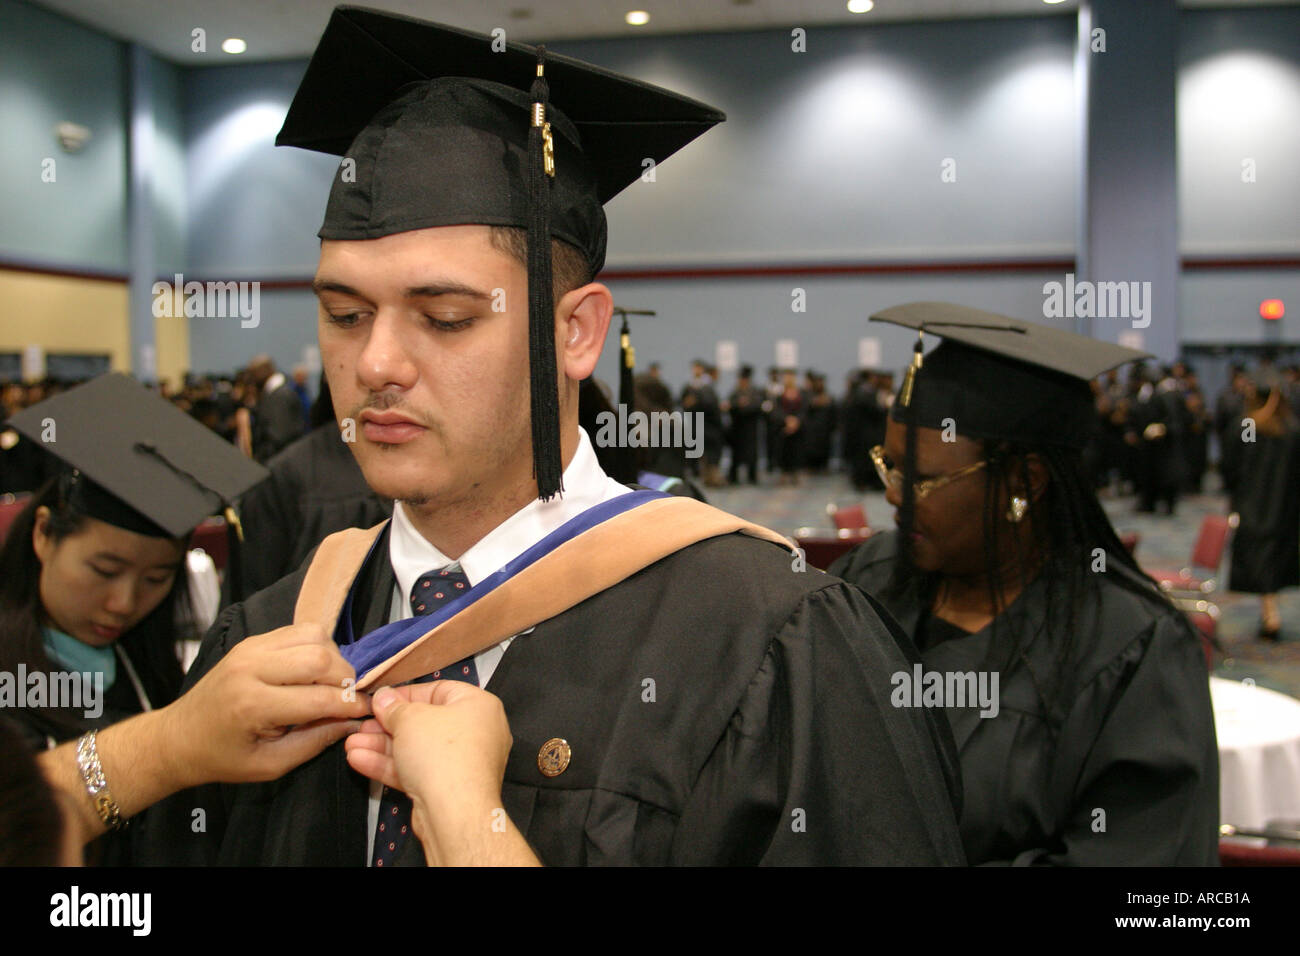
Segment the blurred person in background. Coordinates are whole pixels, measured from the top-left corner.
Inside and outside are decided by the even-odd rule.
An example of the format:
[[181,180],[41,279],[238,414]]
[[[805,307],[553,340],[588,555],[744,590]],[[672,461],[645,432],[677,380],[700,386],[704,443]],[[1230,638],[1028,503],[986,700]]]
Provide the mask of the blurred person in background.
[[826,389],[825,377],[810,369],[806,375],[807,389],[807,402],[805,424],[805,439],[804,462],[807,468],[814,473],[823,473],[827,468],[833,452],[833,440],[838,427],[839,408],[833,397]]
[[1210,434],[1214,426],[1196,373],[1189,370],[1184,379],[1184,401],[1187,413],[1188,429],[1186,440],[1187,470],[1187,490],[1195,495],[1201,493],[1208,464]]
[[783,372],[783,386],[780,394],[774,403],[772,417],[779,424],[779,465],[781,473],[779,481],[780,485],[798,485],[799,475],[804,463],[805,422],[807,411],[807,397],[798,385],[796,370],[788,369]]
[[764,402],[762,408],[764,413],[766,426],[764,430],[764,457],[766,470],[771,474],[779,470],[782,429],[780,417],[775,414],[776,404],[784,388],[781,372],[777,367],[771,366],[767,369],[768,381],[764,388]]
[[1245,394],[1249,382],[1244,365],[1232,363],[1229,381],[1216,397],[1214,423],[1219,449],[1218,467],[1224,491],[1231,494],[1235,488],[1239,469],[1241,447],[1240,442],[1241,421],[1245,411]]
[[1240,518],[1233,540],[1229,590],[1261,594],[1261,619],[1258,633],[1261,640],[1278,641],[1282,626],[1277,591],[1300,584],[1300,427],[1276,377],[1254,376],[1245,384],[1244,411],[1235,431],[1225,432],[1225,449],[1234,444],[1238,465],[1230,507]]
[[1138,481],[1139,501],[1137,509],[1140,513],[1155,513],[1159,504],[1164,504],[1166,514],[1173,516],[1176,511],[1179,493],[1186,480],[1186,460],[1185,445],[1189,428],[1187,408],[1171,369],[1147,369],[1146,379],[1140,386],[1129,423],[1129,440],[1138,450]]
[[265,462],[304,434],[304,417],[301,402],[297,393],[267,355],[260,355],[251,362],[248,369],[251,381],[257,390],[258,396],[252,410],[252,439],[253,457],[260,462]]
[[729,475],[730,482],[736,484],[740,482],[739,470],[744,467],[749,484],[759,484],[758,467],[760,432],[764,419],[762,410],[763,394],[753,382],[753,367],[745,364],[740,369],[736,387],[729,396],[727,408],[730,418],[729,441],[732,453]]

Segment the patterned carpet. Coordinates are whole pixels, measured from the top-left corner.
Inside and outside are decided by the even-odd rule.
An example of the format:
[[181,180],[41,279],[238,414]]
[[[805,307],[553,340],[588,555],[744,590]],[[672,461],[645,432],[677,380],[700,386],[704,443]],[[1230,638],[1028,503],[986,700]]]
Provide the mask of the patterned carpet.
[[[1214,596],[1221,612],[1217,636],[1226,653],[1216,661],[1215,675],[1231,680],[1253,679],[1257,684],[1300,698],[1300,589],[1292,589],[1281,594],[1282,641],[1269,644],[1256,638],[1260,615],[1257,596],[1220,591]],[[705,490],[711,504],[791,536],[797,527],[827,527],[826,506],[833,501],[837,506],[864,503],[872,529],[893,528],[893,509],[881,493],[856,494],[843,474],[808,476],[798,487],[778,487],[775,477],[765,478],[762,486],[738,486]],[[1103,498],[1103,503],[1118,532],[1137,532],[1141,537],[1135,555],[1145,567],[1181,568],[1187,565],[1203,516],[1226,510],[1226,499],[1222,494],[1208,493],[1183,498],[1174,518],[1136,513],[1133,497]],[[1225,561],[1220,579],[1226,582],[1230,556]]]

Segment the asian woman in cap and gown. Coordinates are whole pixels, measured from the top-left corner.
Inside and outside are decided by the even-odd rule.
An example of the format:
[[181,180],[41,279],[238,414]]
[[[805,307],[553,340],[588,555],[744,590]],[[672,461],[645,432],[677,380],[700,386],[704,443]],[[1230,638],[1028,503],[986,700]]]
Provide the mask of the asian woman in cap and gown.
[[871,452],[897,513],[898,531],[877,534],[828,569],[877,597],[919,649],[924,667],[896,688],[896,705],[943,707],[959,749],[964,788],[961,833],[970,864],[1213,865],[1217,862],[1218,764],[1206,664],[1196,635],[1124,549],[1082,473],[1080,455],[1093,409],[1087,381],[1139,353],[1054,329],[944,303],[918,303],[885,310],[872,318],[934,333],[944,341],[923,359],[919,347],[890,415],[885,443]]
[[[185,560],[189,533],[199,522],[263,476],[263,470],[180,411],[120,374],[109,374],[23,411],[8,424],[61,459],[63,471],[45,483],[11,525],[0,554],[0,672],[15,677],[12,700],[0,699],[5,715],[16,720],[33,749],[44,749],[141,712],[166,705],[176,698],[183,678],[176,647],[191,619]],[[71,673],[76,686],[54,675]]]

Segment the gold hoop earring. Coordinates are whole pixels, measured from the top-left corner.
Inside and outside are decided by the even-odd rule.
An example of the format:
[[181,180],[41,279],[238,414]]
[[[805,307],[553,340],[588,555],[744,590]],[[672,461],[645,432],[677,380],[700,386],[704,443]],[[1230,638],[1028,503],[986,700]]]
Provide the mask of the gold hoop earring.
[[1019,523],[1028,511],[1028,499],[1017,495],[1011,498],[1010,508],[1007,514],[1008,520],[1012,523]]

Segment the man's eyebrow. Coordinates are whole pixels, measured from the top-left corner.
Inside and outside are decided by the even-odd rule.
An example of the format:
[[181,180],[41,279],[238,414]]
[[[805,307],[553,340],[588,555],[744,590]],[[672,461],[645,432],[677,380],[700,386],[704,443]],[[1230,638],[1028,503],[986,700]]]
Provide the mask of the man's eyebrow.
[[313,280],[311,288],[318,297],[324,292],[335,292],[359,298],[365,298],[361,293],[351,287],[339,282],[331,280],[318,278]]
[[[403,295],[407,298],[427,298],[448,295],[457,295],[482,300],[487,300],[493,297],[487,292],[452,280],[440,280],[425,285],[409,287],[403,290]],[[368,298],[356,289],[338,281],[326,279],[315,279],[312,284],[312,290],[318,296],[327,291],[364,299]]]
[[436,297],[444,295],[455,295],[484,300],[490,299],[491,295],[485,291],[479,290],[465,284],[452,281],[439,281],[432,284],[406,288],[403,293],[407,298],[426,297]]

